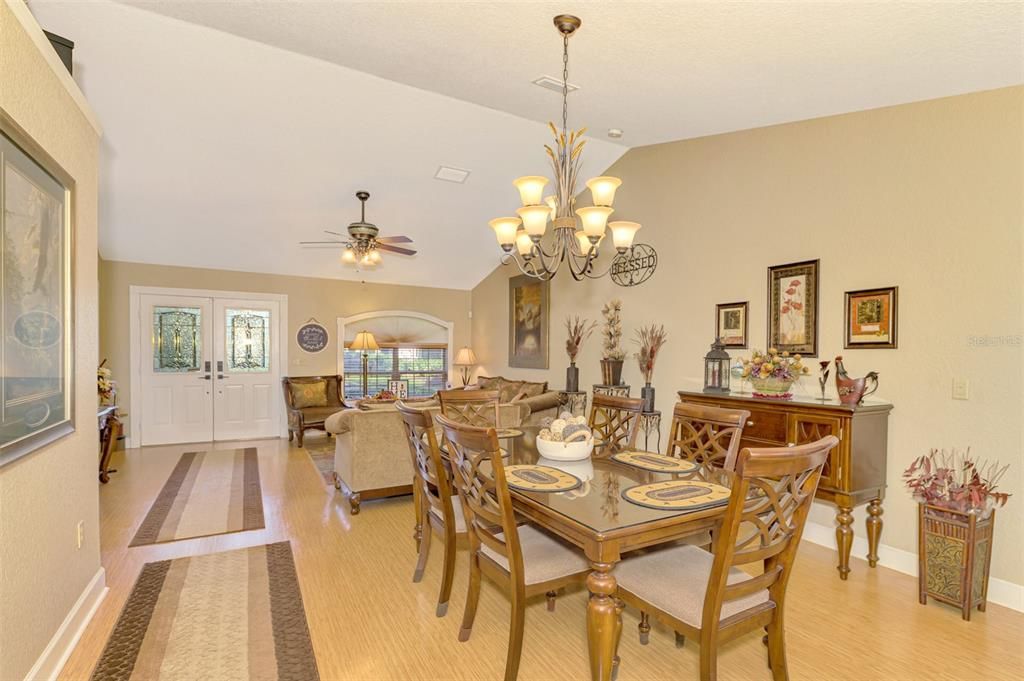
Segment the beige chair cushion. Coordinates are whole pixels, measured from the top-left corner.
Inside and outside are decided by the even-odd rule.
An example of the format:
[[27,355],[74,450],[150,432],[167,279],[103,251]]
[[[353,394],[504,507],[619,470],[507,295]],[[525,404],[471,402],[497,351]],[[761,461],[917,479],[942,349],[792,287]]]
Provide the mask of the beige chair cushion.
[[321,407],[306,407],[301,410],[306,424],[318,422],[324,422],[330,416],[343,410],[343,407],[337,406],[325,406]]
[[[526,585],[544,582],[584,572],[589,570],[589,564],[582,551],[528,525],[518,527],[519,538],[522,551]],[[484,544],[481,544],[481,552],[508,571],[509,567],[507,559]]]
[[[466,526],[461,501],[457,495],[453,495],[451,498],[455,523],[455,531],[460,534],[466,532]],[[440,510],[430,505],[430,513],[443,523],[443,515]]]
[[[619,587],[695,628],[701,627],[705,596],[713,562],[713,554],[691,545],[683,545],[652,552],[622,561],[613,572]],[[766,589],[744,597],[724,603],[721,612],[721,620],[768,601],[770,596]],[[751,576],[737,568],[731,568],[726,583],[733,584],[747,580]]]

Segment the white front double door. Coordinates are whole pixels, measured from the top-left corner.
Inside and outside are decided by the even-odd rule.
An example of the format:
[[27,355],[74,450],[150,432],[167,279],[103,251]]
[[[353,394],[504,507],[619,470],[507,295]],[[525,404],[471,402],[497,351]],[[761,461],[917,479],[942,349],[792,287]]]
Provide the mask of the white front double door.
[[141,444],[146,445],[276,437],[280,435],[282,402],[280,382],[281,372],[279,326],[280,305],[277,301],[221,298],[180,295],[156,295],[142,294],[139,307],[140,370]]

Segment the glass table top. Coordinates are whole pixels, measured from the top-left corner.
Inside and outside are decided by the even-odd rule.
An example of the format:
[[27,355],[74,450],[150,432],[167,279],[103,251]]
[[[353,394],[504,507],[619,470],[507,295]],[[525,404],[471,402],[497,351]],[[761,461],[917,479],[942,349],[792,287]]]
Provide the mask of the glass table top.
[[[542,457],[536,448],[536,437],[541,427],[523,426],[523,436],[501,440],[502,447],[510,452],[505,464],[534,464],[550,466],[572,474],[584,482],[580,487],[566,492],[542,493],[511,489],[513,496],[524,497],[597,532],[607,532],[627,527],[670,518],[698,513],[707,516],[706,510],[660,510],[637,505],[623,498],[621,493],[633,486],[676,479],[683,480],[704,480],[700,472],[681,474],[669,474],[652,472],[608,459],[612,452],[596,446],[590,458],[580,461],[556,461]],[[715,478],[708,481],[724,485],[726,480]],[[725,506],[718,509],[724,515]]]

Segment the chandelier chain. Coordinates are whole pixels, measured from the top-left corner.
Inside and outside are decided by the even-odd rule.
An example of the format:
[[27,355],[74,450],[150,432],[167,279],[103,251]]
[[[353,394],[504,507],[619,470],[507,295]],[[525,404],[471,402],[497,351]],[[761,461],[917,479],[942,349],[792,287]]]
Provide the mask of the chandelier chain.
[[562,132],[564,137],[567,131],[567,123],[568,109],[567,105],[568,85],[568,47],[569,35],[567,32],[563,37],[563,78],[562,91],[563,101]]

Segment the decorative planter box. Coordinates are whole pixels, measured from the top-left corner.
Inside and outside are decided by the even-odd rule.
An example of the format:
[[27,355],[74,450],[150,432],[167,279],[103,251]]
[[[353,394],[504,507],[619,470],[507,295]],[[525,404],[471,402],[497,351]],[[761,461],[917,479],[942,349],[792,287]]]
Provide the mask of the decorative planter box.
[[922,503],[919,507],[919,601],[926,605],[928,596],[961,608],[963,620],[969,621],[973,607],[985,612],[992,546],[995,510],[982,520],[976,515]]

